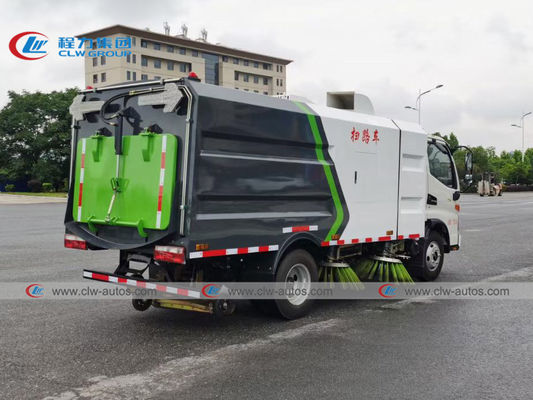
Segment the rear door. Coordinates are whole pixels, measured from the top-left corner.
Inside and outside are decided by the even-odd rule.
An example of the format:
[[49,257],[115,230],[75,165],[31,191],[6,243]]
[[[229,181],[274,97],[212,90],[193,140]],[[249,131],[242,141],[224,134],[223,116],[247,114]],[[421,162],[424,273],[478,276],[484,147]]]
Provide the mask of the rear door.
[[164,230],[169,226],[176,175],[177,138],[166,133],[161,135],[145,132],[139,135],[122,137],[123,151],[121,155],[115,155],[115,138],[95,135],[79,140],[77,148],[76,177],[74,189],[74,200],[73,217],[75,221],[87,223],[93,231],[97,231],[99,225],[136,227],[140,236],[146,236],[144,229]]
[[[97,248],[110,248],[131,249],[148,245],[178,232],[180,206],[185,170],[181,166],[186,158],[187,118],[191,111],[189,97],[177,82],[146,82],[146,84],[123,85],[79,93],[73,101],[70,111],[74,118],[71,184],[65,222],[67,230],[81,237]],[[120,140],[122,147],[114,145],[116,140]]]

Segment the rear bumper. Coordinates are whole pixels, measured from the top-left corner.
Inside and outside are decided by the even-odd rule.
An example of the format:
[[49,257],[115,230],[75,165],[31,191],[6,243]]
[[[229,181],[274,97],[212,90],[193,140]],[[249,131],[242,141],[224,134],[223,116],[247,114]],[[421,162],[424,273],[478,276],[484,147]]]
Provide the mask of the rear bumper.
[[142,279],[95,271],[89,270],[83,270],[83,278],[88,279],[133,287],[154,290],[163,294],[169,294],[169,295],[182,297],[186,299],[202,299],[202,295],[201,292],[193,290],[181,288],[161,283],[155,283]]

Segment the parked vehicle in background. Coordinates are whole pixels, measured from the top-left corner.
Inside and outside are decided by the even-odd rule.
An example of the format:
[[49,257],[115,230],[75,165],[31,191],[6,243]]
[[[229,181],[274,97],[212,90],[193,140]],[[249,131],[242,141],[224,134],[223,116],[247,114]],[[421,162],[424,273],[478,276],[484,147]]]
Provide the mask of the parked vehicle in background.
[[503,183],[495,183],[495,174],[491,172],[484,172],[482,175],[482,179],[478,182],[478,186],[477,191],[480,196],[502,196],[503,188]]

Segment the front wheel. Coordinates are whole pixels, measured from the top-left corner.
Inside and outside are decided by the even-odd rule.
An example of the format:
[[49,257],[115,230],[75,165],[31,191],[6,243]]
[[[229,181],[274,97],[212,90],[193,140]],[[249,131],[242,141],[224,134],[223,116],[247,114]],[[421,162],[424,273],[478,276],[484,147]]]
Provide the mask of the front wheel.
[[304,250],[299,249],[291,252],[285,256],[279,265],[276,274],[276,282],[280,283],[285,283],[285,288],[289,290],[285,299],[275,299],[275,304],[279,313],[286,319],[294,319],[299,318],[308,314],[312,307],[313,301],[309,297],[312,282],[316,282],[318,278],[318,271],[316,263],[312,255]]
[[408,262],[409,271],[415,276],[425,281],[434,281],[439,275],[443,266],[444,256],[444,240],[440,234],[434,231],[433,231],[424,239],[424,245],[419,254]]

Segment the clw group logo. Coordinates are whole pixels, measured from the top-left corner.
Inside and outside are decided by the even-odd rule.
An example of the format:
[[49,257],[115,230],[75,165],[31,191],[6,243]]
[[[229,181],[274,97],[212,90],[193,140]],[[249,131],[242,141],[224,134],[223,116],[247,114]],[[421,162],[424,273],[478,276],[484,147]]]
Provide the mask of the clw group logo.
[[202,293],[204,297],[211,298],[215,298],[219,296],[221,291],[221,286],[216,284],[206,284],[202,289]]
[[25,290],[26,293],[29,297],[34,298],[40,298],[44,296],[44,287],[43,287],[39,284],[32,284],[28,286],[27,286]]
[[384,298],[392,298],[398,295],[397,288],[397,286],[393,284],[384,284],[379,287],[378,290],[379,295]]
[[44,47],[48,42],[48,37],[45,35],[38,32],[29,31],[27,32],[23,32],[16,35],[9,41],[9,48],[12,54],[21,59],[26,60],[37,60],[43,58],[48,54]]

